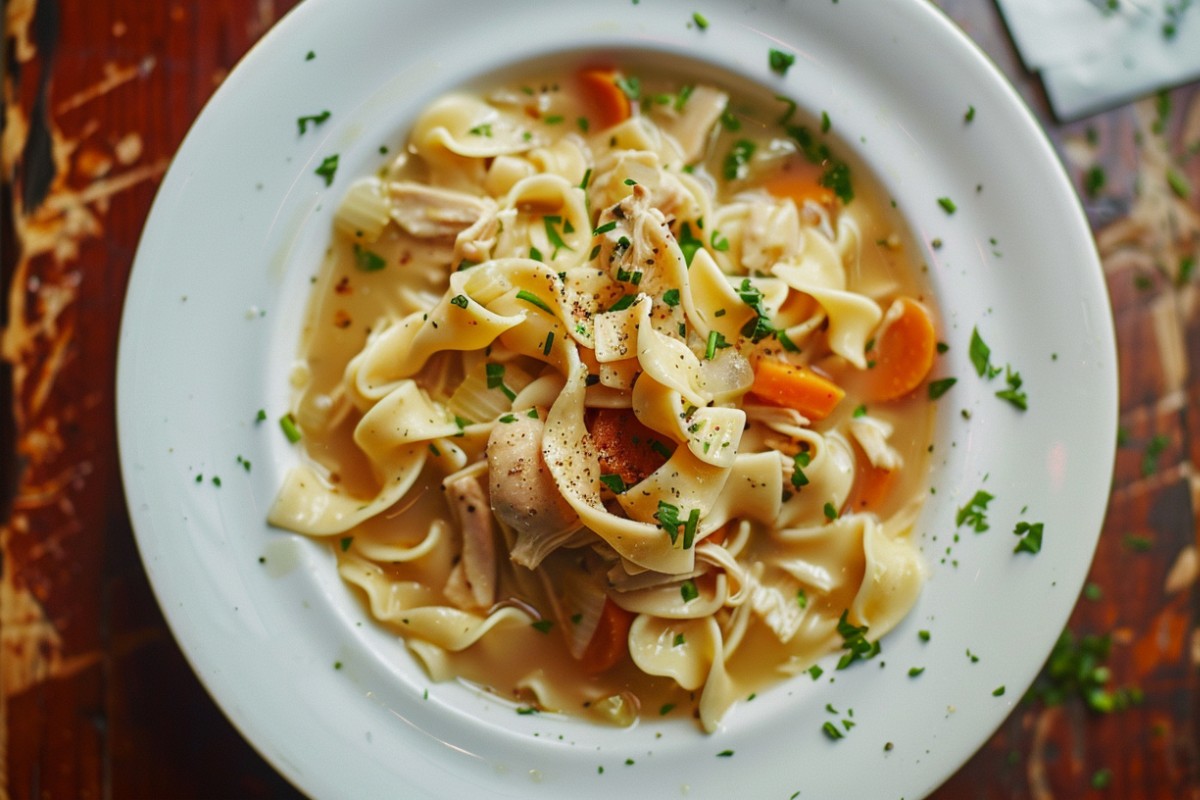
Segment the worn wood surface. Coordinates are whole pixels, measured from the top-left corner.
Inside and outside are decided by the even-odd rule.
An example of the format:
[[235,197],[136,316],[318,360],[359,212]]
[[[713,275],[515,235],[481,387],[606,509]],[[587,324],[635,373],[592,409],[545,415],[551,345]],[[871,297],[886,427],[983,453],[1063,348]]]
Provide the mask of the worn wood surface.
[[[4,119],[0,147],[0,326],[0,798],[296,797],[296,793],[238,735],[200,687],[164,625],[137,557],[122,497],[114,432],[114,360],[123,293],[142,223],[170,158],[202,105],[240,57],[297,0],[4,0]],[[1077,185],[1097,239],[1113,302],[1120,353],[1121,438],[1108,515],[1087,590],[1068,626],[1076,636],[1107,636],[1109,675],[1090,674],[1129,707],[1102,714],[1062,680],[1043,685],[1064,690],[1062,702],[1026,701],[935,798],[1200,798],[1196,516],[1200,443],[1200,373],[1191,370],[1192,355],[1200,355],[1200,264],[1200,201],[1200,86],[1185,87],[1067,126],[1050,119],[1036,79],[1023,71],[991,0],[944,0],[940,4],[993,58],[1039,115]],[[1191,193],[1171,190],[1168,167],[1190,178]],[[1087,189],[1085,175],[1103,170],[1104,186]]]

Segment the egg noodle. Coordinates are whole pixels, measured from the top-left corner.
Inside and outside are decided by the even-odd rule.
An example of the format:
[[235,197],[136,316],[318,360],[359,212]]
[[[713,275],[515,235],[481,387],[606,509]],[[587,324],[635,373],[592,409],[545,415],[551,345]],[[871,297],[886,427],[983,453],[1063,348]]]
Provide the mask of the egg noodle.
[[396,631],[434,680],[465,679],[513,700],[522,711],[561,711],[630,724],[641,715],[691,714],[711,732],[734,703],[787,676],[817,677],[821,657],[840,652],[842,668],[878,653],[878,639],[911,610],[926,574],[910,532],[925,494],[932,414],[924,382],[934,357],[933,318],[894,211],[825,144],[828,119],[801,126],[791,103],[756,111],[736,106],[724,90],[596,68],[436,100],[417,119],[404,149],[385,170],[353,183],[336,214],[334,243],[314,290],[290,418],[300,433],[303,458],[287,475],[268,517],[278,527],[331,540],[343,579],[359,589],[372,618]]

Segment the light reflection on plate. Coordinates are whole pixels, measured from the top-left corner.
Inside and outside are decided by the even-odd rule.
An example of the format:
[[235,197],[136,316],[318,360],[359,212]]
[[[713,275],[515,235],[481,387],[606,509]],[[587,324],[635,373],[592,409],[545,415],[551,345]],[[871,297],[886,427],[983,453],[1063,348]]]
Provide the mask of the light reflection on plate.
[[[949,777],[996,728],[1031,681],[1067,617],[1086,574],[1104,510],[1115,442],[1116,363],[1108,302],[1089,231],[1062,170],[1032,118],[982,54],[925,0],[826,3],[730,2],[708,11],[706,30],[692,23],[693,5],[676,2],[592,2],[456,3],[308,0],[276,27],[229,77],[187,138],[160,191],[143,237],[128,295],[118,364],[119,432],[126,491],[143,558],[166,617],[201,679],[242,733],[286,776],[312,796],[610,796],[920,797]],[[264,517],[284,470],[297,457],[273,421],[288,403],[287,383],[309,287],[327,245],[333,209],[349,181],[381,165],[380,146],[397,147],[417,110],[437,95],[515,64],[579,52],[638,55],[670,67],[694,62],[793,98],[812,113],[828,112],[843,143],[875,171],[923,243],[950,345],[938,368],[959,381],[940,401],[932,497],[916,528],[933,575],[912,615],[884,641],[880,658],[813,681],[805,674],[738,705],[712,737],[679,720],[619,731],[552,715],[516,715],[510,705],[457,684],[431,684],[395,638],[374,627],[334,571],[332,552],[319,543],[266,527]],[[977,327],[997,362],[1020,370],[1031,404],[1024,414],[993,396],[1004,382],[976,377],[967,344]],[[955,513],[982,488],[993,495],[985,534],[955,527]],[[1013,554],[1016,521],[1044,522],[1046,544],[1038,555]],[[784,77],[768,69],[770,47],[798,54]],[[856,726],[834,743],[821,730],[851,710]],[[330,188],[313,171],[335,152],[340,166]],[[331,119],[299,136],[296,119],[326,110]]]

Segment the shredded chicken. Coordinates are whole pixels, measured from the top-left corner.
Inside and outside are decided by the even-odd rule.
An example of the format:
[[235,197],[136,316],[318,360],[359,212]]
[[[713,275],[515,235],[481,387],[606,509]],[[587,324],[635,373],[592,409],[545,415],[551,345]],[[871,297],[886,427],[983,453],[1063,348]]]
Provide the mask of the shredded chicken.
[[462,557],[452,572],[447,584],[446,593],[458,605],[469,608],[489,608],[495,601],[496,579],[496,549],[492,517],[488,509],[488,500],[478,479],[471,475],[456,480],[446,487],[450,507],[462,536]]
[[541,457],[541,445],[544,429],[543,420],[520,416],[514,422],[498,424],[489,438],[487,451],[491,507],[497,518],[517,533],[517,542],[511,553],[513,561],[533,569],[550,552],[567,540],[579,525],[578,516],[562,496]]
[[389,184],[388,191],[392,199],[392,216],[403,229],[415,237],[429,239],[453,239],[461,232],[472,226],[492,208],[489,200],[461,192],[430,187],[418,183],[402,181]]

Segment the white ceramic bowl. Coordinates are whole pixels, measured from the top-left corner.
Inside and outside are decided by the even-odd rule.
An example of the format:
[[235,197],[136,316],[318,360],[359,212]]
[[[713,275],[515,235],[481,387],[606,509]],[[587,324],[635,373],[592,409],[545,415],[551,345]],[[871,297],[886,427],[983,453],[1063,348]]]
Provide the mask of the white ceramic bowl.
[[[1067,618],[1088,568],[1104,511],[1115,443],[1116,361],[1108,301],[1089,231],[1065,175],[1037,124],[987,58],[926,0],[683,3],[672,0],[530,0],[505,5],[484,1],[307,0],[272,30],[225,82],[190,132],[159,192],[140,246],[128,294],[119,355],[119,439],[128,501],[145,565],[169,623],[200,678],[242,733],[289,779],[314,797],[794,797],[922,797],[957,769],[1001,722],[1031,682]],[[381,144],[396,149],[417,111],[441,93],[509,69],[584,54],[636,59],[759,85],[832,117],[843,149],[872,167],[923,243],[951,348],[938,368],[960,380],[940,402],[932,495],[916,529],[933,574],[911,617],[884,639],[881,657],[814,682],[804,675],[738,705],[717,733],[707,737],[685,721],[647,721],[620,731],[553,715],[517,716],[511,706],[458,684],[432,684],[394,637],[373,625],[337,575],[327,546],[266,526],[265,513],[294,453],[273,421],[288,404],[288,378],[312,277],[330,238],[332,211],[351,179],[379,168]],[[987,383],[971,369],[967,342],[977,326],[999,361],[1020,370],[1031,402],[1024,414],[992,396],[1004,379]],[[981,488],[994,495],[984,535],[956,527],[955,514]],[[1045,546],[1038,555],[1014,554],[1013,526],[1020,519],[1045,523]],[[829,703],[857,726],[836,743],[822,733]],[[785,77],[768,69],[770,47],[797,54]],[[341,159],[329,189],[313,170],[333,152]],[[299,137],[295,120],[326,109],[330,120]],[[706,30],[691,23],[697,9],[708,18]],[[952,216],[937,203],[944,196],[956,202]]]

